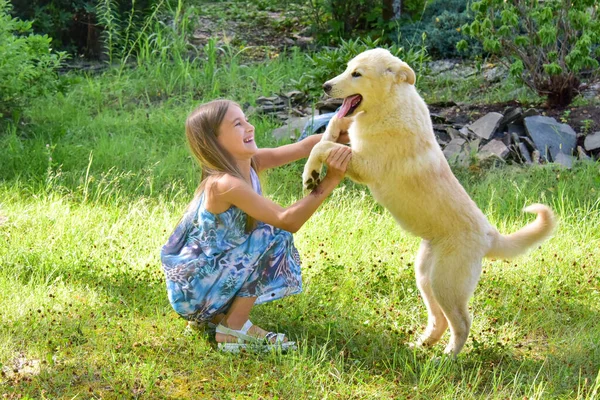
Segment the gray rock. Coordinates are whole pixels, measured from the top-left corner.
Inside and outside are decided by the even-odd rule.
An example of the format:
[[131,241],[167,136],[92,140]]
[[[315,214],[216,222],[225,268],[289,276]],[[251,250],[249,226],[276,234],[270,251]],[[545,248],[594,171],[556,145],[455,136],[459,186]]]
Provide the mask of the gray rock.
[[588,156],[584,149],[580,146],[577,147],[578,159],[581,160],[589,160],[592,158]]
[[600,147],[600,131],[586,136],[584,142],[584,146],[585,150],[589,151],[599,149]]
[[541,159],[541,155],[539,151],[539,150],[535,149],[537,150],[533,150],[531,154],[533,164],[540,164]]
[[502,114],[495,112],[491,112],[480,118],[473,123],[466,127],[478,137],[485,140],[489,140],[495,132],[503,116]]
[[467,141],[461,138],[455,138],[446,145],[443,150],[444,155],[449,163],[455,163],[462,164],[465,162],[467,154],[466,155],[465,149]]
[[531,109],[527,109],[523,114],[523,117],[538,116],[539,114],[539,113],[536,109],[532,108],[529,108]]
[[446,130],[451,139],[459,138],[461,137],[461,133],[459,131],[452,127],[447,127]]
[[518,145],[519,155],[522,161],[526,164],[530,164],[533,162],[532,159],[531,155],[526,145],[525,144],[520,142]]
[[483,76],[486,81],[491,83],[499,81],[504,77],[505,77],[507,72],[505,67],[501,65],[500,65],[484,70],[483,75]]
[[512,108],[504,113],[503,117],[499,123],[498,130],[502,130],[508,126],[519,126],[521,125],[516,123],[521,121],[523,118],[523,110],[519,107],[515,107],[517,108]]
[[561,165],[569,169],[572,167],[573,162],[575,159],[575,157],[559,152],[556,156],[554,160],[554,163]]
[[427,66],[430,74],[435,75],[439,74],[439,73],[448,71],[454,68],[456,64],[456,63],[449,60],[437,60],[439,61],[434,61],[430,62]]
[[522,124],[509,123],[507,127],[508,133],[512,135],[515,134],[520,137],[524,136],[526,134],[524,128]]
[[295,117],[289,118],[284,126],[277,128],[273,130],[272,135],[278,140],[290,138],[294,139],[299,137],[305,125],[309,121],[314,117],[308,116],[306,117]]
[[503,141],[496,139],[491,141],[482,147],[479,151],[478,156],[482,158],[492,155],[499,157],[501,159],[505,160],[510,152],[508,147],[504,143]]
[[525,127],[529,135],[533,141],[536,147],[544,158],[549,161],[554,160],[557,155],[561,152],[567,155],[571,155],[575,149],[576,143],[576,132],[568,125],[557,122],[554,118],[542,116],[533,116],[524,118]]

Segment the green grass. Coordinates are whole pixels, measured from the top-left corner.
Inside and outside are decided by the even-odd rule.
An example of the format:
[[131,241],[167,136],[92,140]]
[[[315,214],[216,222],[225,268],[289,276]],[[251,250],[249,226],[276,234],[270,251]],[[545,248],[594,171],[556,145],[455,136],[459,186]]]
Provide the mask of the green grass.
[[[414,351],[407,346],[425,326],[426,313],[414,281],[413,262],[419,240],[404,233],[384,209],[375,203],[366,188],[345,181],[294,238],[303,260],[304,293],[254,309],[252,319],[263,327],[284,331],[301,344],[297,353],[229,356],[215,351],[214,341],[200,333],[184,334],[185,322],[177,317],[168,303],[158,254],[194,191],[199,174],[184,145],[183,120],[196,105],[216,94],[252,105],[256,97],[290,89],[290,77],[307,66],[305,56],[294,51],[259,64],[243,65],[228,48],[211,49],[201,61],[170,63],[159,58],[135,69],[112,70],[101,76],[69,75],[70,90],[33,103],[17,126],[7,126],[0,136],[0,392],[10,398],[182,398],[252,399],[506,398],[599,398],[600,292],[600,165],[582,162],[569,171],[552,166],[455,172],[475,201],[502,232],[514,231],[532,218],[519,210],[530,202],[546,202],[556,210],[560,224],[553,239],[514,261],[485,261],[483,275],[471,304],[475,320],[469,341],[455,363],[441,357],[443,345]],[[289,204],[302,196],[300,180],[303,161],[270,172],[262,177],[265,194],[282,204]],[[274,145],[268,133],[277,125],[269,118],[252,116],[261,146]]]

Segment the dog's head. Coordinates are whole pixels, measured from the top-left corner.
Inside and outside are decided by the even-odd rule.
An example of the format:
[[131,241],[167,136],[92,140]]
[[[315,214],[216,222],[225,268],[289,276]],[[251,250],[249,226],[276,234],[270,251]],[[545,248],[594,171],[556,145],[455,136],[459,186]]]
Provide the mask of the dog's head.
[[323,84],[324,91],[329,95],[336,98],[344,98],[344,102],[337,115],[340,118],[351,115],[358,112],[367,110],[371,103],[381,104],[382,96],[386,96],[394,85],[404,84],[415,85],[415,73],[406,63],[391,54],[388,50],[377,48],[363,52],[348,62],[346,70],[341,74]]

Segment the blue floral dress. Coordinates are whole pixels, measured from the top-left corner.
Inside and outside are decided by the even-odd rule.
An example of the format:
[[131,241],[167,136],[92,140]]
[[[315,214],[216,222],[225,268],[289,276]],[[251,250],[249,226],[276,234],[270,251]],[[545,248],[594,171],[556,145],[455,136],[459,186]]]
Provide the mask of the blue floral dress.
[[[162,249],[161,260],[166,279],[166,283],[169,301],[176,312],[185,319],[200,322],[208,321],[217,314],[226,313],[234,297],[257,297],[256,305],[301,292],[302,286],[299,254],[293,244],[293,238],[291,233],[261,222],[249,233],[245,233],[246,213],[234,206],[217,215],[205,210],[203,193],[194,200]],[[251,170],[252,186],[257,193],[262,194],[259,180],[255,171]]]

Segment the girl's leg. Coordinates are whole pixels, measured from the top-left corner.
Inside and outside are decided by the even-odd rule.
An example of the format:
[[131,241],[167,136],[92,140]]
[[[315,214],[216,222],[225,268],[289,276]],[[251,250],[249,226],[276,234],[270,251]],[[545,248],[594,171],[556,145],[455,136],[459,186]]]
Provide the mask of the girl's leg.
[[[232,329],[237,330],[241,329],[248,319],[251,310],[257,298],[258,297],[235,297],[227,313],[221,320],[220,323],[225,326]],[[216,333],[215,340],[220,343],[231,342],[237,342],[237,338],[232,336],[219,333]],[[254,325],[249,329],[248,334],[261,338],[261,337],[265,337],[268,332],[257,326]]]

